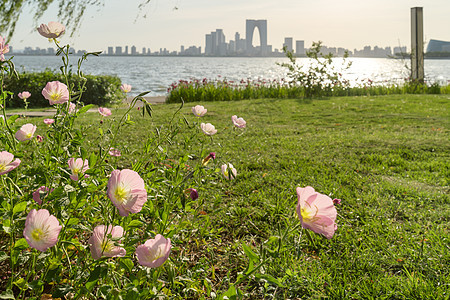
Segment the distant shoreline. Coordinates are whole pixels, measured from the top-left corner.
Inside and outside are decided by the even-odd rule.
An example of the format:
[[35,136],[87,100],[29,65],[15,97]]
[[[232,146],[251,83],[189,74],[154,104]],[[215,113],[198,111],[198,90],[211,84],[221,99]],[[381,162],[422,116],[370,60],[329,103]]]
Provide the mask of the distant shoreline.
[[[238,55],[228,56],[221,56],[199,55],[153,55],[141,55],[143,54],[135,55],[130,54],[126,55],[116,55],[100,54],[99,57],[152,57],[174,57],[205,58],[281,58],[286,56],[283,54],[276,55],[256,56]],[[55,54],[35,54],[13,53],[5,54],[5,57],[18,56],[44,57],[49,56],[55,56]],[[401,59],[410,58],[406,54],[404,57],[384,56],[350,56],[347,58],[376,58],[397,59]],[[450,55],[448,56],[427,56],[425,53],[424,59],[450,59]],[[306,58],[305,54],[304,55],[296,56],[298,58]],[[74,53],[73,56],[81,57],[81,55]],[[333,56],[339,58],[343,56]]]

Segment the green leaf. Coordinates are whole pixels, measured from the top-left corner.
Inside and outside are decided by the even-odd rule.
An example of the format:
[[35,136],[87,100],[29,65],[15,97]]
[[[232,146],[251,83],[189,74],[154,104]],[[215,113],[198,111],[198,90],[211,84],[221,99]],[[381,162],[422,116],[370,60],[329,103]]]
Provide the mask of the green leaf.
[[0,299],[15,299],[14,295],[12,291],[13,290],[8,289],[7,290],[1,293],[0,295]]
[[0,254],[0,263],[10,258],[9,257],[6,253],[7,252],[1,251]]
[[12,125],[19,117],[19,115],[11,115],[13,116],[9,117],[7,121],[8,125]]
[[88,104],[90,105],[87,105],[81,108],[78,112],[78,114],[82,114],[86,112],[90,109],[94,107],[94,105],[92,104]]
[[224,299],[234,300],[238,299],[237,296],[237,292],[235,286],[232,284],[226,292],[219,297],[219,299]]
[[259,260],[259,256],[251,250],[251,249],[247,244],[243,243],[242,243],[242,245],[244,252],[249,259],[253,262],[258,262]]
[[19,278],[18,280],[14,281],[14,285],[16,285],[20,290],[24,290],[28,288],[28,284],[24,278]]
[[17,240],[14,245],[13,249],[16,250],[23,250],[28,248],[29,246],[25,238],[20,238],[22,239]]
[[98,129],[101,136],[103,136],[103,130],[100,128]]
[[25,201],[18,203],[14,206],[13,210],[13,214],[15,214],[21,212],[25,210],[27,206],[27,202]]
[[71,226],[79,223],[79,219],[77,218],[72,218],[68,221],[67,226]]
[[5,233],[10,234],[11,230],[10,223],[10,219],[6,219],[5,221],[4,219],[2,226]]
[[265,280],[270,283],[270,284],[275,285],[279,287],[284,287],[284,285],[278,280],[280,279],[275,278],[272,276],[268,274],[262,274],[256,273],[255,276],[256,278]]
[[128,228],[139,228],[143,226],[143,223],[141,221],[137,220],[133,220],[128,224]]
[[64,192],[68,193],[72,192],[76,192],[76,189],[72,186],[69,184],[68,184],[64,186]]
[[96,164],[97,160],[97,157],[95,153],[93,152],[92,152],[89,158],[89,167],[92,168],[94,168],[92,167]]
[[130,273],[131,273],[134,266],[134,264],[131,259],[121,259],[119,263],[122,267],[124,269]]
[[35,292],[42,292],[44,284],[45,283],[41,280],[35,280],[33,281],[28,284],[31,289]]
[[99,279],[106,276],[107,274],[107,268],[101,266],[97,266],[90,274],[88,281],[85,286],[90,291],[92,290],[97,283]]

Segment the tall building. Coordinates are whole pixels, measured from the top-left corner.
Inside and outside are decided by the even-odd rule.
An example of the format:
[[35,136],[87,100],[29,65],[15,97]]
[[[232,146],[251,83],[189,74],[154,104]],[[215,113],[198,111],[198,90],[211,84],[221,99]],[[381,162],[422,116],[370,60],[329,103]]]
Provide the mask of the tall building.
[[225,36],[222,29],[216,29],[217,46],[215,55],[223,56],[227,54],[227,46],[225,42]]
[[146,55],[146,49],[144,46],[142,49],[142,55]]
[[212,49],[212,35],[210,34],[206,34],[205,37],[205,55],[211,55],[213,54]]
[[287,51],[291,51],[292,53],[293,49],[293,38],[291,37],[285,37],[285,40],[283,44],[283,49],[285,46]]
[[[264,55],[268,53],[267,36],[267,20],[251,20],[247,19],[246,22],[246,52],[248,55],[257,54]],[[253,35],[256,27],[257,28],[260,36],[260,42],[259,53],[255,53],[255,50],[252,44],[253,40]]]
[[296,43],[296,50],[295,54],[298,56],[305,56],[305,53],[304,40],[297,40]]
[[211,32],[212,47],[211,48],[212,54],[215,55],[217,50],[217,33],[215,32]]
[[114,55],[113,47],[108,47],[107,54],[110,55]]
[[116,46],[115,51],[115,55],[122,55],[122,47],[120,46]]
[[403,47],[394,47],[393,54],[396,55],[400,55],[405,54],[407,53],[407,49],[406,46],[401,46]]
[[131,55],[137,55],[138,54],[137,51],[136,47],[133,45],[131,48]]
[[225,43],[225,36],[222,29],[216,29],[216,35],[217,41],[217,45],[221,45],[221,44]]
[[128,55],[128,46],[125,46],[125,53],[123,54]]
[[428,44],[426,52],[428,53],[431,52],[450,52],[450,42],[431,39]]

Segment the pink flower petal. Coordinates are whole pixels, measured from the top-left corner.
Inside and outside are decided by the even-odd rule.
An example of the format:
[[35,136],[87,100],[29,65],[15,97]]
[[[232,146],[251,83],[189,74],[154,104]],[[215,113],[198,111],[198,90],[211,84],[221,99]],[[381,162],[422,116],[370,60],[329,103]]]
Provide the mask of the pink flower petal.
[[335,221],[338,214],[331,198],[323,194],[315,192],[313,188],[309,186],[305,188],[296,188],[298,199],[298,203],[296,209],[296,211],[301,222],[303,228],[310,229],[316,233],[324,235],[327,239],[331,239],[337,227]]

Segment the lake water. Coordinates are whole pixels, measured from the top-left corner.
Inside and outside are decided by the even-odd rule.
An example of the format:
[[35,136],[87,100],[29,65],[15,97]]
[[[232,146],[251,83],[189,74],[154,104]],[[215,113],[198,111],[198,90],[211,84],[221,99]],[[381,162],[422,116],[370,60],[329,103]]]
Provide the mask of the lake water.
[[[82,69],[85,74],[100,75],[117,75],[125,83],[131,84],[133,88],[131,94],[135,95],[144,91],[153,91],[148,95],[155,96],[164,96],[170,84],[179,80],[200,79],[206,78],[211,79],[223,78],[236,81],[243,79],[280,79],[286,76],[286,68],[279,67],[277,63],[288,61],[283,57],[274,58],[242,57],[185,57],[131,56],[127,57],[103,56],[96,57],[92,56],[84,64]],[[410,65],[408,60],[376,58],[348,58],[353,63],[350,68],[342,72],[344,77],[354,84],[370,79],[377,84],[390,83],[400,83],[410,75],[406,65]],[[46,68],[57,69],[61,66],[61,58],[54,56],[15,56],[13,60],[19,72],[24,71],[32,72],[41,71]],[[425,60],[426,81],[450,84],[450,59],[440,59],[432,60]],[[307,64],[309,59],[301,58],[297,60],[301,64]],[[79,57],[73,56],[71,62],[75,67]],[[337,66],[341,66],[341,59],[336,57],[335,62]]]

